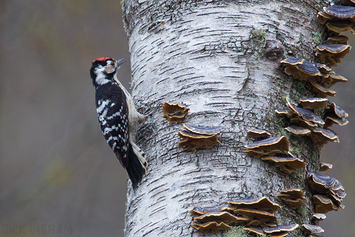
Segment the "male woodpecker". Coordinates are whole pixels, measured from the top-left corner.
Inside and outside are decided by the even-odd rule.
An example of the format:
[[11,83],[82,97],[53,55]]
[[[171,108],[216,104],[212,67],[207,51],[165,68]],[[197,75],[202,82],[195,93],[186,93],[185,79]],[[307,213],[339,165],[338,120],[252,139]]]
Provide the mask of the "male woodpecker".
[[95,90],[96,108],[101,129],[106,140],[120,162],[122,166],[126,169],[134,189],[146,172],[147,163],[144,156],[145,156],[141,149],[134,143],[135,133],[140,124],[146,121],[147,116],[137,112],[132,97],[117,78],[117,72],[120,66],[125,61],[122,59],[117,61],[110,57],[100,57],[93,61],[90,73]]

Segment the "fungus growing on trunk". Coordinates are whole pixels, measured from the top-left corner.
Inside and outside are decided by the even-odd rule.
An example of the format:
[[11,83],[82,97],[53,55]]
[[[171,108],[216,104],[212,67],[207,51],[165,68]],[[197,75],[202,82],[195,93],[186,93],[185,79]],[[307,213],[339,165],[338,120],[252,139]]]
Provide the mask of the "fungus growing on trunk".
[[[276,236],[286,236],[288,234],[287,233],[292,231],[296,229],[299,225],[297,224],[291,224],[289,225],[281,225],[273,227],[264,227],[263,229],[264,233],[274,235],[272,234],[277,234],[277,233],[281,234]],[[284,235],[282,234],[286,234],[286,235]]]
[[306,203],[303,201],[307,199],[304,197],[304,193],[299,189],[290,189],[286,190],[282,190],[277,196],[282,202],[288,205],[293,209],[295,209],[306,206]]
[[311,134],[311,130],[310,129],[296,126],[289,126],[284,129],[291,133],[295,135],[309,135]]
[[204,233],[212,232],[215,233],[220,230],[227,230],[231,229],[231,226],[222,222],[220,223],[218,223],[214,221],[213,222],[203,223],[205,224],[201,224],[193,222],[192,221],[191,227],[195,229]]
[[263,236],[277,237],[286,236],[288,235],[288,233],[296,229],[300,225],[296,224],[291,224],[289,225],[282,225],[271,227],[262,227],[264,228],[256,227],[245,227],[244,229],[253,233]]
[[277,219],[276,216],[271,213],[266,211],[262,211],[253,209],[241,208],[239,209],[235,210],[235,213],[243,216],[248,218],[249,220],[249,222],[245,225],[251,225],[270,226],[276,226],[276,224],[275,223]]
[[299,99],[298,103],[302,108],[307,109],[314,109],[325,108],[327,105],[328,99],[326,98],[303,98]]
[[216,205],[218,206],[204,207],[197,207],[190,211],[189,212],[190,215],[194,217],[196,216],[200,216],[207,213],[212,212],[221,212],[225,211],[232,212],[234,211],[234,209],[227,205]]
[[[322,119],[309,109],[301,108],[301,104],[305,104],[310,107],[309,101],[318,101],[319,103],[315,103],[314,106],[315,107],[327,101],[319,98],[310,98],[309,100],[305,99],[300,99],[300,103],[298,104],[291,103],[287,97],[286,99],[288,110],[281,113],[282,110],[277,110],[277,113],[283,115],[287,115],[288,118],[290,118],[290,122],[295,126],[290,126],[286,128],[286,130],[296,135],[309,135],[315,144],[319,147],[323,146],[329,142],[339,142],[338,136],[332,131],[326,128],[325,123]],[[323,125],[325,126],[325,128],[320,127]],[[329,113],[331,118],[332,113]],[[311,133],[308,132],[311,131]]]
[[280,153],[287,153],[289,149],[289,143],[287,137],[283,136],[279,137],[272,137],[257,141],[254,142],[248,145],[246,145],[247,150],[245,151],[248,155],[252,156],[257,157],[268,155],[272,155]]
[[338,143],[340,142],[338,136],[332,131],[331,130],[318,127],[312,129],[312,132],[311,137],[314,143],[319,147],[323,147],[326,143],[330,142],[334,142]]
[[330,44],[348,44],[348,42],[349,38],[347,36],[343,35],[335,35],[331,36],[327,38],[327,42]]
[[179,147],[183,149],[185,151],[195,151],[198,149],[209,149],[215,146],[220,144],[220,142],[217,137],[217,136],[223,129],[223,127],[219,126],[218,127],[202,126],[196,126],[183,124],[184,128],[180,131],[179,130],[178,134],[182,139],[179,143]]
[[204,223],[216,221],[217,223],[221,223],[222,222],[228,224],[233,224],[244,223],[248,221],[250,219],[243,217],[239,217],[229,213],[230,212],[223,211],[225,212],[211,212],[204,214],[200,216],[194,217],[194,221],[200,223]]
[[334,103],[332,103],[326,107],[325,110],[324,118],[325,122],[324,128],[327,128],[331,126],[335,123],[341,126],[343,126],[349,123],[348,119],[347,121],[348,114],[342,109]]
[[167,119],[169,121],[167,122],[175,123],[179,123],[183,122],[183,121],[187,115],[189,110],[190,109],[180,104],[176,104],[165,102],[163,105],[162,109],[163,117]]
[[277,210],[281,208],[281,206],[271,201],[266,197],[262,197],[262,198],[240,199],[242,200],[232,201],[228,202],[229,206],[235,209],[244,208],[253,209],[270,212],[273,213],[277,211]]
[[320,221],[324,220],[326,219],[326,215],[321,213],[315,213],[312,215],[312,219],[315,224],[318,225]]
[[313,201],[315,205],[315,211],[318,213],[326,213],[333,210],[337,211],[340,207],[336,206],[331,199],[323,195],[318,194],[314,194],[316,195],[313,195]]
[[337,74],[330,68],[324,64],[319,63],[315,63],[309,62],[298,58],[290,57],[280,62],[285,67],[284,70],[286,74],[291,75],[295,78],[301,81],[306,81],[310,82],[313,87],[314,91],[318,94],[319,97],[334,96],[336,92],[328,89],[338,82],[347,82],[347,79]]
[[[318,13],[318,20],[321,24],[325,24],[328,29],[334,32],[339,33],[343,33],[349,31],[355,34],[355,8],[354,6],[332,5],[328,7],[324,7],[322,11]],[[350,3],[349,1],[346,2]]]
[[345,198],[346,194],[344,188],[339,180],[332,177],[316,173],[312,171],[309,171],[308,175],[308,182],[315,194],[313,198],[315,204],[315,208],[317,213],[325,213],[331,210],[337,210],[340,208],[344,208],[343,202],[343,198]]
[[241,224],[248,226],[276,226],[276,217],[272,214],[276,211],[281,208],[281,206],[271,201],[267,197],[257,198],[244,199],[228,202],[228,205],[221,205],[202,208],[201,207],[197,207],[188,212],[193,216],[192,227],[203,232],[223,230],[229,226],[233,226]]
[[333,44],[325,43],[327,44],[322,44],[317,46],[317,51],[318,49],[317,55],[321,63],[322,63],[330,67],[335,66],[342,61],[340,59],[345,57],[350,51],[351,50],[351,46],[346,44]]
[[247,131],[247,135],[251,140],[256,141],[262,140],[267,138],[271,137],[271,134],[267,131],[260,129],[252,129]]
[[327,163],[321,162],[320,165],[319,171],[325,171],[329,170],[333,168],[333,165],[329,163]]
[[298,158],[291,155],[292,156],[265,156],[261,157],[261,160],[266,161],[273,163],[276,167],[280,168],[280,170],[288,174],[292,173],[293,172],[298,169],[305,169],[305,162],[302,160]]
[[316,234],[323,233],[324,231],[320,226],[308,224],[303,224],[302,227],[304,228],[304,232],[307,234]]

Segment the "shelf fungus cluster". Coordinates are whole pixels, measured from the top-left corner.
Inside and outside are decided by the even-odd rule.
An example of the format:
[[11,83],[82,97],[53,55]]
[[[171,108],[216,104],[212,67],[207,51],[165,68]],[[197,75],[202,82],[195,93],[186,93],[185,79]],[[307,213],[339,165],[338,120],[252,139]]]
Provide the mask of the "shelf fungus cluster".
[[312,220],[314,224],[318,225],[320,221],[324,220],[326,219],[326,215],[321,213],[314,213],[312,216]]
[[178,132],[178,134],[182,139],[179,143],[179,147],[181,148],[185,151],[195,151],[198,149],[203,149],[207,148],[208,149],[220,144],[220,142],[217,137],[217,136],[224,128],[220,126],[215,127],[207,126],[196,126],[183,124],[183,129]]
[[162,108],[163,117],[167,119],[169,123],[179,123],[183,122],[187,115],[189,110],[190,109],[180,104],[176,104],[165,102]]
[[335,4],[328,7],[324,7],[322,11],[318,13],[318,21],[322,24],[326,26],[329,30],[338,33],[343,33],[349,31],[354,34],[355,34],[355,7],[352,0],[347,0],[349,1],[341,1],[341,5],[339,5]]
[[349,123],[348,119],[347,121],[348,115],[348,113],[347,113],[342,109],[334,103],[332,103],[326,107],[324,113],[324,122],[325,120],[324,128],[327,128],[333,125],[334,123],[339,125],[342,126],[343,126]]
[[273,164],[277,167],[282,171],[286,173],[291,173],[298,169],[305,169],[305,162],[289,153],[289,143],[287,137],[283,136],[279,137],[271,137],[271,134],[266,131],[258,129],[254,129],[247,132],[247,136],[253,140],[254,142],[246,146],[245,152],[250,156],[255,157],[260,157],[261,160],[269,162]]
[[315,206],[315,211],[318,213],[326,213],[329,211],[335,210],[336,211],[341,208],[342,209],[344,208],[343,199],[346,195],[344,188],[340,182],[336,179],[332,177],[316,173],[312,171],[309,171],[308,176],[308,182],[310,186],[314,193],[313,199]]
[[[286,98],[287,109],[280,109],[275,111],[280,115],[286,115],[290,120],[293,125],[285,128],[286,130],[295,135],[305,135],[310,136],[314,143],[319,147],[323,147],[326,143],[331,142],[339,142],[338,136],[332,131],[325,126],[325,121],[314,113],[312,109],[318,109],[324,107],[325,98],[303,98],[299,100],[298,104],[290,102],[288,98]],[[333,118],[336,120],[334,115],[330,113],[329,117]]]
[[233,201],[227,203],[234,209],[234,213],[241,216],[245,217],[249,220],[245,224],[248,226],[276,226],[276,222],[277,218],[273,213],[282,207],[281,206],[271,201],[268,198],[264,197],[259,199],[245,199]]
[[317,57],[319,58],[320,62],[330,67],[335,66],[339,63],[341,62],[341,58],[343,58],[350,52],[351,48],[351,46],[347,44],[335,44],[323,43],[325,44],[318,45],[317,48]]
[[276,225],[277,219],[273,213],[282,207],[265,197],[261,198],[257,198],[245,199],[228,202],[228,204],[224,205],[202,208],[197,207],[189,212],[193,219],[191,227],[197,230],[205,233],[210,232],[216,232],[220,230],[228,230],[233,226],[244,225],[246,230],[263,235],[274,236],[286,236],[288,232],[292,231],[298,227],[298,224],[279,226]]
[[313,236],[317,234],[323,233],[324,231],[321,227],[317,225],[307,224],[303,224],[302,226],[305,233],[310,235]]
[[[286,97],[286,104],[287,108],[275,110],[279,115],[283,115],[289,118],[291,125],[285,128],[287,131],[296,136],[309,136],[317,147],[321,147],[330,142],[339,142],[339,137],[329,128],[334,124],[341,126],[348,124],[348,114],[342,109],[334,103],[329,103],[326,96],[335,96],[336,92],[330,88],[339,82],[347,82],[346,78],[335,73],[330,67],[336,66],[350,52],[351,47],[348,43],[348,37],[340,34],[349,31],[355,35],[355,0],[332,0],[330,6],[324,7],[322,11],[318,12],[318,21],[327,27],[326,36],[326,40],[321,44],[316,47],[317,62],[309,62],[302,58],[292,57],[287,58],[281,62],[285,73],[292,76],[296,79],[310,83],[317,97],[315,98],[300,98],[297,103],[293,103]],[[316,212],[313,216],[312,224],[303,224],[303,231],[310,236],[317,236],[324,231],[318,225],[319,221],[325,219],[324,213],[333,210],[344,208],[343,199],[346,195],[343,186],[337,179],[308,170],[307,173],[307,178],[309,185],[313,191],[313,200]],[[305,205],[305,198],[301,190],[293,189],[281,191],[277,196],[285,203],[294,209]],[[325,171],[332,168],[332,164],[324,163],[320,163],[319,171]]]
[[244,229],[250,232],[257,234],[257,235],[275,237],[285,237],[290,236],[289,233],[290,232],[298,228],[299,225],[297,224],[292,224],[288,225],[281,225],[273,227],[245,227]]
[[346,36],[335,33],[335,35],[332,35],[328,37],[326,41],[322,44],[316,47],[317,51],[316,55],[321,63],[322,63],[329,67],[336,66],[338,65],[336,64],[341,62],[341,58],[344,58],[350,51],[352,47],[348,44],[348,37]]
[[324,98],[328,96],[335,96],[336,92],[330,89],[332,86],[339,82],[347,82],[346,78],[342,76],[337,74],[330,68],[326,64],[316,63],[309,62],[301,58],[290,57],[280,62],[284,66],[284,70],[287,75],[291,75],[295,78],[301,81],[308,81],[312,85],[314,92],[318,94],[318,97]]
[[298,189],[290,189],[286,190],[282,190],[277,196],[282,202],[288,205],[293,209],[296,209],[301,207],[305,207],[306,205],[305,201],[306,199],[302,190]]

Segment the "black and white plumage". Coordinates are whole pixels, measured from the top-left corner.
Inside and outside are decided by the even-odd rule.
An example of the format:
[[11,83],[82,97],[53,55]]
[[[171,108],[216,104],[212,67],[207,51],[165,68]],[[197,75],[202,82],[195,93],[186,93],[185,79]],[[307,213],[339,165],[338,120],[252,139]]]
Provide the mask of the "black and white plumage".
[[146,171],[147,164],[145,159],[144,154],[134,142],[135,133],[140,124],[146,121],[147,117],[137,112],[132,98],[128,91],[123,86],[116,77],[116,73],[123,60],[117,61],[109,57],[102,57],[93,61],[90,73],[95,90],[96,108],[101,129],[106,140],[120,162],[122,166],[126,169],[133,186],[135,188],[142,178]]

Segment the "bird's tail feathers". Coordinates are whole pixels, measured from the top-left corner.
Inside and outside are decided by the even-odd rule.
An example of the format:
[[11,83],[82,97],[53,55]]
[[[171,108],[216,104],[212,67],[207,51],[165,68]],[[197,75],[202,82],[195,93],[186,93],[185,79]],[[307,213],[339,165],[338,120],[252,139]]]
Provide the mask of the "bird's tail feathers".
[[126,168],[127,172],[132,183],[132,185],[134,189],[137,187],[138,183],[142,181],[143,176],[146,172],[146,168],[145,166],[146,164],[143,165],[141,161],[142,157],[145,161],[144,157],[144,153],[136,149],[136,145],[129,144],[129,158],[128,165]]

